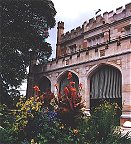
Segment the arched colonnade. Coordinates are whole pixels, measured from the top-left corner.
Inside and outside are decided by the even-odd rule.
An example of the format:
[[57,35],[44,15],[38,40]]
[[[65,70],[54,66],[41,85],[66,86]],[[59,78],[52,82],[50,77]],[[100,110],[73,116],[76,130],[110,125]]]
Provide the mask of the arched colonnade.
[[106,63],[101,63],[103,64],[95,65],[88,70],[87,73],[84,73],[81,69],[81,72],[77,72],[73,70],[67,70],[63,72],[62,71],[54,81],[54,77],[43,76],[38,80],[38,84],[40,88],[41,92],[43,92],[48,89],[49,89],[53,92],[56,93],[56,89],[54,85],[57,84],[59,89],[60,90],[61,90],[66,86],[68,82],[67,78],[68,72],[71,72],[72,74],[72,80],[75,81],[76,85],[77,88],[78,86],[78,84],[81,83],[83,87],[82,94],[83,98],[86,102],[86,106],[88,110],[90,110],[104,100],[106,100],[110,102],[114,102],[118,103],[119,106],[122,107],[122,75],[120,67],[116,66],[118,65],[113,65]]

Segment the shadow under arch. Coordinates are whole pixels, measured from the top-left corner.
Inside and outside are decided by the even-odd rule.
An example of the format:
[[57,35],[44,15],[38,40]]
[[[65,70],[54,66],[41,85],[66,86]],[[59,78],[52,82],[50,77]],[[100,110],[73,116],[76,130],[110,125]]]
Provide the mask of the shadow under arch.
[[51,81],[45,76],[43,76],[39,79],[38,84],[38,85],[40,89],[41,93],[43,93],[47,91],[47,90],[51,90]]
[[[78,90],[79,80],[78,76],[73,72],[73,71],[69,70],[69,71],[66,71],[61,74],[58,78],[57,81],[59,85],[59,92],[62,92],[63,94],[63,90],[65,86],[69,85],[70,80],[71,81],[74,81],[75,82],[75,86]],[[67,79],[68,75],[69,72],[73,73],[72,74],[72,78],[69,80]]]
[[[120,69],[119,69],[113,65],[107,64],[100,64],[90,71],[89,76],[88,74],[88,79],[90,79],[90,89],[89,87],[90,95],[90,106],[91,112],[97,106],[105,101],[105,100],[111,103],[117,103],[120,108],[122,108],[122,75]],[[120,119],[121,112],[122,111],[118,110],[117,115]]]

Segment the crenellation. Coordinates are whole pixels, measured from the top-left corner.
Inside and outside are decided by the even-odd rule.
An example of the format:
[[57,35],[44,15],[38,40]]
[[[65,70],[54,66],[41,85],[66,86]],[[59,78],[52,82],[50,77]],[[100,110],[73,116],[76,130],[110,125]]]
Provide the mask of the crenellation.
[[114,11],[113,10],[108,13],[108,18],[112,17],[114,15]]
[[114,22],[127,17],[130,16],[131,13],[125,10],[126,9],[121,9],[119,13],[118,12],[114,13],[112,17],[109,18],[110,23]]
[[95,18],[91,18],[90,20],[89,18],[89,24],[93,23],[95,20]]
[[103,15],[103,16],[105,23],[109,23],[108,14],[108,12],[104,12]]
[[116,9],[116,14],[118,14],[122,12],[123,11],[123,7],[122,6]]
[[125,8],[128,12],[128,10],[131,11],[131,3],[129,3],[125,5]]
[[69,34],[69,31],[68,31],[64,34],[67,35]]
[[83,24],[86,24],[88,22],[86,21],[85,20]]
[[75,29],[73,29],[72,28],[71,33],[75,32]]
[[103,17],[107,16],[108,14],[107,10],[106,12],[103,13]]
[[89,30],[89,22],[87,21],[83,23],[84,32]]
[[101,16],[101,14],[97,16],[96,17],[96,21],[99,21],[104,18]]
[[125,10],[122,6],[116,9],[116,13],[115,11],[112,17],[110,17],[111,22],[117,21],[121,19],[125,18],[129,16],[131,16],[131,3],[130,3],[126,5],[125,6]]
[[63,28],[64,30],[64,22],[60,21],[58,23],[58,28]]
[[88,21],[84,21],[83,26],[84,24],[84,26],[88,24]]
[[63,42],[70,39],[75,38],[77,36],[81,35],[82,31],[83,33],[83,28],[79,26],[77,28],[73,29],[70,31],[69,31],[62,35],[62,42]]
[[130,3],[126,5],[124,10],[123,6],[120,7],[116,9],[116,12],[113,11],[113,10],[109,12],[105,12],[104,11],[103,16],[99,15],[94,18],[89,19],[89,21],[85,21],[82,26],[83,26],[84,31],[87,31],[96,27],[98,27],[102,25],[103,23],[103,25],[107,23],[112,23],[119,20],[127,17],[131,15],[131,3]]
[[87,23],[86,28],[87,26],[88,30],[94,28],[94,25],[96,22],[95,18],[91,18],[90,20],[89,18],[89,23]]
[[76,29],[76,31],[82,30],[81,29],[81,27],[79,25]]
[[98,27],[106,23],[105,22],[105,21],[103,17],[101,16],[103,15],[98,15],[97,17],[96,15],[96,20],[94,26],[94,27]]
[[[93,46],[97,44],[100,44],[106,41],[115,39],[120,35],[126,34],[128,30],[125,30],[125,32],[121,32],[124,25],[114,26],[112,26],[114,22],[116,22],[129,16],[130,16],[131,12],[131,11],[129,11],[131,4],[127,4],[124,9],[122,6],[117,8],[115,12],[113,10],[109,12],[104,12],[103,15],[97,15],[97,16],[90,19],[82,24],[82,26],[79,26],[71,30],[66,32],[67,33],[62,33],[61,38],[61,54],[65,53],[64,52],[63,50],[67,48],[70,49],[69,46],[70,45],[77,44],[76,49],[82,49],[81,45],[83,44],[82,40],[78,44],[78,36],[82,36],[83,34],[83,38],[87,40],[86,45],[91,46]],[[62,29],[62,27],[64,24],[63,22],[59,22],[58,24]],[[126,20],[125,22],[122,24],[126,24]],[[67,50],[70,52],[73,50]],[[110,28],[110,32],[109,34],[109,30]],[[73,43],[71,42],[73,39]],[[128,7],[128,11],[127,9]]]

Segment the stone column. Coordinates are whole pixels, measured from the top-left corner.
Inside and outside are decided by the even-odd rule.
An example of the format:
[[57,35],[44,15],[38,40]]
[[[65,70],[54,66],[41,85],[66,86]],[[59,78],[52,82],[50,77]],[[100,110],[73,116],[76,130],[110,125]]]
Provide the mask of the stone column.
[[57,84],[57,78],[56,74],[52,74],[50,79],[51,81],[51,92],[54,92],[52,93],[57,94],[57,91],[54,85]]
[[88,85],[87,77],[86,73],[86,69],[84,67],[80,69],[82,70],[81,71],[79,75],[79,83],[83,84],[82,85],[82,92],[81,93],[83,97],[83,100],[85,100],[86,110],[86,114],[89,115],[90,115],[90,99],[88,89],[89,86]]
[[130,54],[128,55],[123,57],[122,66],[122,114],[120,120],[120,125],[124,125],[122,124],[126,121],[131,121],[131,74],[130,76],[131,72],[131,56]]

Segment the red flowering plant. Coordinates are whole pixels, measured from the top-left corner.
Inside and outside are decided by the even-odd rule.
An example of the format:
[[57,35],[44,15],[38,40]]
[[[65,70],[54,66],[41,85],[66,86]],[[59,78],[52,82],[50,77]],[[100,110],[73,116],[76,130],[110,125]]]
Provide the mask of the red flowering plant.
[[[58,94],[58,98],[57,102],[58,106],[57,111],[59,116],[63,123],[67,124],[68,126],[75,127],[77,120],[83,116],[83,111],[81,110],[85,107],[84,102],[83,100],[82,102],[82,97],[80,93],[80,92],[82,89],[82,84],[79,84],[78,91],[77,89],[75,85],[76,85],[74,81],[72,81],[72,74],[73,73],[69,72],[67,77],[68,83],[60,93]],[[58,90],[58,87],[55,88]],[[61,94],[62,93],[64,94]]]
[[[33,87],[34,93],[35,94],[27,99],[25,97],[21,97],[16,106],[17,108],[17,109],[13,115],[15,120],[14,119],[14,123],[13,127],[18,133],[22,133],[22,135],[21,137],[25,138],[30,141],[32,138],[36,138],[39,134],[40,133],[42,133],[42,130],[47,127],[44,127],[44,124],[50,125],[56,122],[57,120],[57,113],[54,108],[53,101],[55,101],[55,97],[53,93],[49,90],[45,90],[47,91],[42,93],[44,94],[40,94],[40,90],[38,86],[35,86]],[[43,129],[42,128],[43,126]]]

